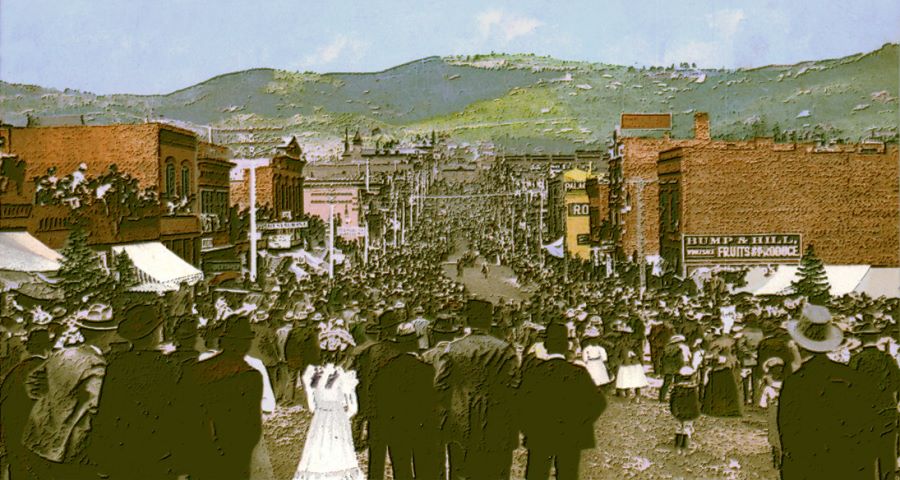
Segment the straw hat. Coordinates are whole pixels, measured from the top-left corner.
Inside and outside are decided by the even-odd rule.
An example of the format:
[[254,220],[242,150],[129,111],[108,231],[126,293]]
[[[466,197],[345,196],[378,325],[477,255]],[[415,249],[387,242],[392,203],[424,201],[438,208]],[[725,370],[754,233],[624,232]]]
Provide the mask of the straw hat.
[[78,311],[75,316],[75,325],[84,329],[98,331],[112,331],[117,329],[116,323],[113,319],[113,311],[110,305],[96,303],[89,306],[87,309]]
[[786,324],[786,329],[794,341],[801,347],[809,351],[823,353],[833,351],[843,342],[843,331],[832,322],[833,317],[828,309],[823,306],[805,303],[801,311],[801,318],[797,320],[789,320]]

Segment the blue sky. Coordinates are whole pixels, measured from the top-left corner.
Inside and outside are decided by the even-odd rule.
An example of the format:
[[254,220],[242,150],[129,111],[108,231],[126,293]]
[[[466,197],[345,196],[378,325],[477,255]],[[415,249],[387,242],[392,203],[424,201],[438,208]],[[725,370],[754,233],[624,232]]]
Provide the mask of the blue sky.
[[317,1],[217,0],[1,0],[0,5],[0,80],[59,88],[73,88],[100,93],[166,93],[226,72],[258,67],[324,72],[379,70],[425,56],[497,52],[533,53],[567,59],[634,65],[665,65],[686,61],[709,67],[755,66],[834,57],[875,49],[887,42],[900,42],[900,0],[758,0],[754,1],[700,0],[539,0],[387,1],[321,0]]

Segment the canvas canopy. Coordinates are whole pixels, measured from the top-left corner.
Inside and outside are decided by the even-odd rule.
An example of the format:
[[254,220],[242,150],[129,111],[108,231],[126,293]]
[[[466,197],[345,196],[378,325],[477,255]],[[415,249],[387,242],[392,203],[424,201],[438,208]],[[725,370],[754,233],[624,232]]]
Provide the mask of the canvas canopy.
[[131,290],[145,292],[161,292],[178,290],[181,283],[194,284],[203,278],[203,273],[179,257],[159,242],[145,242],[133,244],[116,246],[111,248],[116,255],[126,253],[136,267],[139,283]]
[[45,245],[25,231],[8,231],[0,233],[0,270],[4,270],[20,272],[48,272],[57,271],[60,267],[60,262],[63,258],[59,253]]
[[854,290],[859,293],[864,293],[872,297],[877,297],[900,298],[900,268],[885,268],[873,267],[868,270]]
[[[871,268],[869,265],[826,265],[825,270],[827,279],[830,286],[830,295],[839,296],[855,291]],[[790,291],[792,282],[798,279],[799,266],[778,266],[765,282],[758,286],[755,290],[743,289],[757,295],[776,295]],[[754,274],[753,283],[757,284],[759,280]],[[748,274],[748,285],[750,279]]]

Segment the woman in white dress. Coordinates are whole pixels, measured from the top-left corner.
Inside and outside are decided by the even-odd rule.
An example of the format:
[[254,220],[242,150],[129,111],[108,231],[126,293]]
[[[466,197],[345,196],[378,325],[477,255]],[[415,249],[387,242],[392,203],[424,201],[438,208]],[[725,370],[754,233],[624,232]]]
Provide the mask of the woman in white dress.
[[606,365],[608,358],[606,349],[602,346],[600,337],[591,336],[584,339],[582,350],[582,359],[587,370],[596,386],[600,387],[608,384],[611,382]]
[[642,340],[640,338],[633,335],[633,329],[627,325],[622,325],[618,330],[623,334],[619,339],[619,365],[616,377],[616,394],[619,396],[627,396],[630,392],[636,402],[640,397],[640,389],[648,386],[649,384],[646,378],[639,354],[642,350],[640,344]]
[[360,469],[354,447],[350,419],[357,413],[358,407],[356,392],[358,382],[355,371],[344,369],[337,365],[344,350],[353,343],[350,333],[341,328],[335,329],[324,327],[320,339],[324,365],[311,365],[306,368],[302,378],[309,408],[313,415],[294,480],[361,480],[365,477]]

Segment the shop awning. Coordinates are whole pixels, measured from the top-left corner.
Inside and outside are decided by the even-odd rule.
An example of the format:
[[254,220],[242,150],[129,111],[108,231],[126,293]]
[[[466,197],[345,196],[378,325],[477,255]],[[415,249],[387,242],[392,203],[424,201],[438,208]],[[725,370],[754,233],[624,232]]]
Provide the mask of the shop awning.
[[[854,291],[870,269],[870,265],[826,265],[825,269],[830,289],[830,294],[834,296],[840,296]],[[779,266],[764,284],[752,293],[759,295],[775,295],[785,293],[791,289],[791,283],[798,279],[799,266]]]
[[900,298],[900,268],[889,268],[871,267],[853,291],[860,293],[864,293],[872,297],[877,297]]
[[63,257],[56,251],[48,247],[25,231],[5,231],[0,233],[0,270],[24,272],[46,272],[57,271],[60,267],[60,262]]
[[203,278],[203,273],[179,257],[159,242],[145,242],[133,244],[113,246],[112,250],[116,255],[126,253],[132,261],[136,267],[139,284],[130,290],[145,292],[160,292],[177,290],[182,283],[194,284]]

